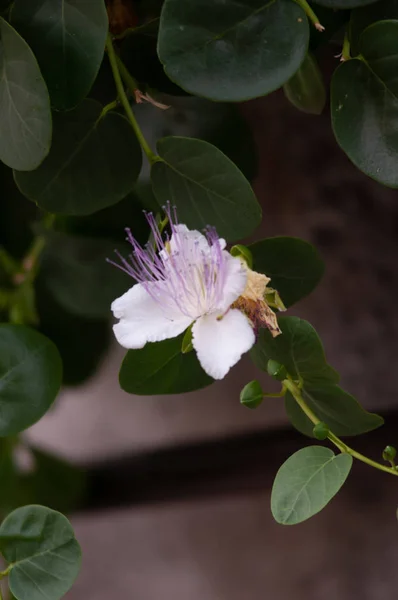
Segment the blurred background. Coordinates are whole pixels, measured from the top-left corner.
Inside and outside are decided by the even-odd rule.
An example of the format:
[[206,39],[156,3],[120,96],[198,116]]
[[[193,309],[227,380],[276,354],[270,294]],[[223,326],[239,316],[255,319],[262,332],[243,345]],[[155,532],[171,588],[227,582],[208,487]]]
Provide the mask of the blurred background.
[[[60,288],[54,275],[61,268],[72,269],[74,257],[67,247],[46,257],[42,268],[49,280],[37,283],[41,329],[58,344],[63,356],[67,383],[53,409],[23,436],[42,462],[54,455],[49,494],[42,502],[68,511],[83,549],[83,568],[78,580],[67,596],[70,600],[122,598],[145,600],[259,600],[266,596],[278,600],[390,599],[397,588],[398,528],[396,516],[398,489],[394,479],[357,464],[344,488],[322,513],[298,527],[283,527],[273,522],[269,502],[273,477],[284,460],[308,441],[289,427],[281,401],[269,399],[253,412],[239,404],[239,390],[250,380],[258,377],[271,392],[275,383],[258,373],[247,357],[221,382],[201,391],[180,396],[134,397],[119,390],[118,372],[124,351],[113,342],[107,306],[90,314],[90,298],[79,298],[79,281],[88,282],[84,251],[77,255],[81,270],[70,280],[69,297],[62,288],[64,306],[59,306]],[[326,275],[316,291],[291,312],[310,320],[322,337],[329,362],[342,373],[342,383],[363,405],[388,417],[386,427],[352,442],[378,460],[386,443],[398,444],[398,376],[394,357],[398,356],[398,334],[395,298],[398,291],[397,237],[398,225],[398,192],[376,184],[352,166],[333,138],[327,109],[319,118],[297,112],[279,92],[232,109],[203,102],[179,96],[165,97],[171,108],[163,113],[150,106],[139,107],[137,112],[149,140],[169,133],[200,136],[229,145],[229,153],[252,181],[263,210],[263,223],[252,239],[285,234],[301,237],[317,246],[326,263]],[[7,218],[0,226],[1,241],[17,255],[22,255],[35,207],[11,189],[9,170],[0,167]],[[121,240],[128,218],[140,219],[142,208],[152,201],[145,197],[145,172],[136,209],[102,214],[94,222],[76,218],[64,228],[78,235],[90,225],[91,236],[112,230],[112,239]],[[107,101],[107,68],[104,64],[102,85],[93,90],[92,96]],[[100,271],[94,277],[106,287],[111,267],[105,265],[102,253]],[[336,60],[330,52],[323,58],[325,66]]]

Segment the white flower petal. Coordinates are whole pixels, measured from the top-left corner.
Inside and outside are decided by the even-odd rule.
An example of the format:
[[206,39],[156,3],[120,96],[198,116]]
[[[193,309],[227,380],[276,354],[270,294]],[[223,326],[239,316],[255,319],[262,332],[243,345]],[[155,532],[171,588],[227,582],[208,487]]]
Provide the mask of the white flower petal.
[[246,316],[238,310],[232,308],[219,321],[216,313],[201,317],[192,327],[192,341],[201,365],[207,374],[216,379],[222,379],[239,360],[243,354],[251,348],[255,342],[255,334]]
[[224,284],[222,301],[219,307],[221,313],[225,312],[243,292],[246,286],[248,274],[247,268],[246,267],[239,258],[231,256],[227,251],[222,251],[226,261],[225,268],[227,272],[226,273],[225,284]]
[[117,341],[124,347],[130,349],[140,349],[148,342],[156,342],[175,337],[182,333],[192,323],[192,319],[175,310],[166,309],[153,299],[141,284],[136,284],[122,296],[113,302],[111,308],[115,317],[120,319],[119,323],[114,325],[113,330]]
[[183,224],[178,225],[174,226],[174,232],[170,239],[170,250],[172,253],[177,251],[182,253],[186,256],[192,255],[196,256],[198,250],[203,251],[209,251],[209,245],[206,237],[200,232],[196,230],[190,230]]

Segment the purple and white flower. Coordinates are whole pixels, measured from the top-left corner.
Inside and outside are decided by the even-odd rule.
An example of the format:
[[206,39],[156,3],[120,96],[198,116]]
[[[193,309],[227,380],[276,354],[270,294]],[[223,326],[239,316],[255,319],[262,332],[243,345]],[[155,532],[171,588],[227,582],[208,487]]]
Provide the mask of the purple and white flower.
[[154,243],[142,247],[127,229],[128,239],[134,250],[126,260],[118,253],[121,264],[116,264],[138,282],[123,295],[113,302],[111,308],[114,315],[119,321],[113,328],[117,340],[124,348],[139,349],[149,342],[157,342],[178,336],[192,325],[192,343],[202,367],[214,379],[222,379],[239,360],[255,343],[255,324],[244,311],[243,295],[248,283],[249,272],[263,279],[261,287],[263,296],[268,278],[250,271],[244,263],[225,250],[226,242],[217,236],[215,229],[207,228],[204,235],[177,222],[176,216],[168,207],[167,212],[172,235],[164,241],[152,214],[147,215]]

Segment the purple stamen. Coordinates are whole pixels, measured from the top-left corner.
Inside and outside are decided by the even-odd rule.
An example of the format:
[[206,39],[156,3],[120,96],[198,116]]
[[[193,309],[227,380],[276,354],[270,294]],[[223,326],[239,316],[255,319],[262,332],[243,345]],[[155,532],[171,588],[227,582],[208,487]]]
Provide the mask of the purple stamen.
[[210,226],[205,229],[205,238],[196,236],[183,225],[179,225],[175,207],[171,208],[169,204],[164,209],[169,221],[171,236],[165,235],[165,242],[153,213],[145,213],[156,249],[150,244],[142,247],[133,236],[130,229],[126,229],[127,239],[133,250],[127,260],[116,249],[115,251],[120,263],[108,260],[110,264],[116,266],[128,274],[144,287],[148,294],[168,312],[177,311],[195,319],[204,314],[217,310],[222,301],[227,272],[227,255],[223,250],[216,230]]

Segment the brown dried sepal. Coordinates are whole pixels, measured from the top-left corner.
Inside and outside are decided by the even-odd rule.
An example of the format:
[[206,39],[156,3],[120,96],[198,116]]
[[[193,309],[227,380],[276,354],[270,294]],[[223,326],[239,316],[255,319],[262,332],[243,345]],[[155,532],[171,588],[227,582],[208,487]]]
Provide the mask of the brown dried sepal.
[[236,308],[244,312],[251,322],[254,330],[257,332],[260,328],[268,328],[274,338],[279,335],[281,331],[278,325],[277,319],[275,314],[265,301],[261,300],[254,300],[241,296],[233,303],[232,308]]

